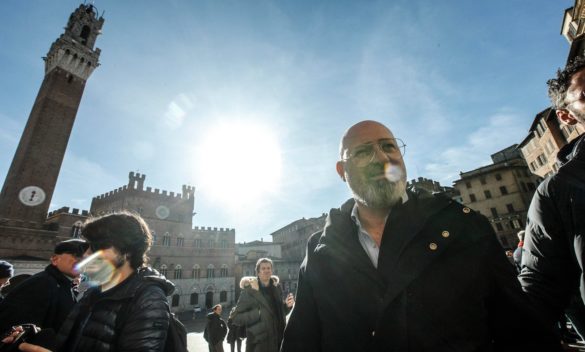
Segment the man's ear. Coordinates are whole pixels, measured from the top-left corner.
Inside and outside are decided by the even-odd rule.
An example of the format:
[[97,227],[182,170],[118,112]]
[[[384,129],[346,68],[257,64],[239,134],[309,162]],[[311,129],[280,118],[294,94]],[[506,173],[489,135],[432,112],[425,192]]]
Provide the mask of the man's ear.
[[56,265],[58,257],[57,255],[52,255],[50,259],[52,265]]
[[344,182],[346,182],[344,166],[344,164],[342,161],[338,161],[336,164],[336,170],[338,174]]
[[577,123],[578,121],[572,114],[568,109],[556,109],[556,114],[560,122],[567,125],[573,125]]

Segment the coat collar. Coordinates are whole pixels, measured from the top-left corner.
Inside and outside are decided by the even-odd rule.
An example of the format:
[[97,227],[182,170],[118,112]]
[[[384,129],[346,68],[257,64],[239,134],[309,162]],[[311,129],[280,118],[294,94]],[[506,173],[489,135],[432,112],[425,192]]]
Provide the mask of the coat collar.
[[[259,288],[260,283],[257,277],[247,276],[249,277],[243,277],[240,282],[240,288],[247,290],[251,297],[273,314],[277,314],[274,311],[272,306],[266,299],[260,291]],[[278,277],[273,275],[271,278],[271,282],[273,287],[277,287],[279,281]]]

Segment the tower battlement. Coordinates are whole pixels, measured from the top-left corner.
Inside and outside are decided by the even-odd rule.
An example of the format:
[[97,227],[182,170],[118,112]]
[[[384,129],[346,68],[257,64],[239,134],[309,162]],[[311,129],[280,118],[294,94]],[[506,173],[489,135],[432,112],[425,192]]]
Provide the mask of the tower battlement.
[[88,210],[81,210],[77,208],[73,208],[71,209],[68,207],[62,207],[58,209],[48,213],[48,217],[52,217],[52,216],[64,214],[75,215],[88,216],[90,215]]
[[235,235],[235,230],[233,227],[232,229],[228,228],[223,228],[199,226],[195,226],[194,228],[193,226],[193,232],[196,232],[200,234],[211,233],[215,234],[218,233],[225,233],[229,234],[234,233]]

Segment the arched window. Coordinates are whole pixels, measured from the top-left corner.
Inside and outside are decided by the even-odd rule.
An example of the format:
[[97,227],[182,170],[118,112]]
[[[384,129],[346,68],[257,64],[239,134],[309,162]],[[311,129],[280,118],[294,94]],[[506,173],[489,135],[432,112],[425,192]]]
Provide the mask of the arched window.
[[162,275],[166,277],[168,272],[167,265],[163,264],[160,266],[160,270],[159,270],[161,274]]
[[209,266],[208,264],[207,271],[207,278],[214,278],[214,267],[211,263]]
[[174,271],[174,279],[182,279],[182,266],[180,265],[176,265]]
[[198,297],[198,293],[195,293],[195,292],[190,295],[190,304],[193,305],[197,305],[198,303],[199,298]]
[[208,248],[214,248],[214,241],[213,239],[209,239],[208,242]]
[[198,248],[202,248],[202,242],[201,238],[197,237],[195,239],[194,238],[193,247]]
[[167,232],[166,232],[163,237],[163,241],[162,245],[165,246],[170,247],[171,243],[171,238],[169,233]]
[[227,247],[228,249],[228,241],[224,239],[222,239],[220,243],[220,248],[226,249]]
[[183,247],[184,245],[184,238],[183,234],[180,233],[178,236],[177,241],[177,246],[179,247]]
[[89,26],[85,25],[86,26],[83,26],[80,36],[82,39],[82,44],[87,44],[87,40],[88,40],[91,30],[90,30]]
[[172,296],[172,307],[176,307],[179,306],[180,299],[180,295],[178,294],[176,294]]
[[152,238],[152,243],[153,245],[157,245],[157,236],[155,231],[153,230],[151,230]]
[[201,274],[201,270],[199,265],[197,264],[195,264],[192,269],[192,278],[195,279],[199,279]]
[[220,302],[227,302],[227,291],[220,291]]
[[222,264],[221,268],[220,269],[220,277],[228,277],[228,266],[226,264]]

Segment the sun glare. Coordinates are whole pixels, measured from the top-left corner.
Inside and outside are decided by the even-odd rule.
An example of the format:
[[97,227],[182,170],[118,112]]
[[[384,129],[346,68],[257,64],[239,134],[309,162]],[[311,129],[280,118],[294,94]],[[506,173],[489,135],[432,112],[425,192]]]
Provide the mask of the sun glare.
[[235,123],[224,123],[215,127],[206,134],[198,149],[199,153],[198,173],[201,177],[201,189],[216,201],[220,201],[225,204],[236,206],[248,204],[252,205],[265,195],[276,192],[280,183],[282,164],[280,147],[274,132],[265,126],[249,123],[237,122]]

